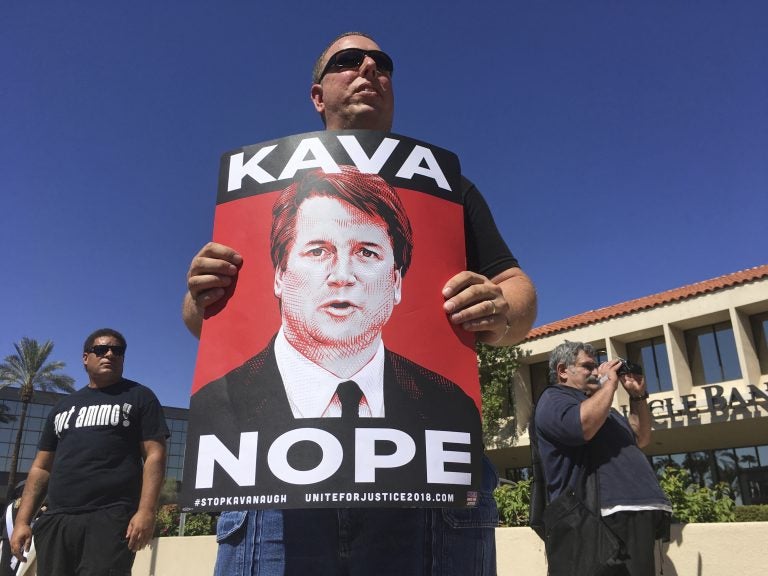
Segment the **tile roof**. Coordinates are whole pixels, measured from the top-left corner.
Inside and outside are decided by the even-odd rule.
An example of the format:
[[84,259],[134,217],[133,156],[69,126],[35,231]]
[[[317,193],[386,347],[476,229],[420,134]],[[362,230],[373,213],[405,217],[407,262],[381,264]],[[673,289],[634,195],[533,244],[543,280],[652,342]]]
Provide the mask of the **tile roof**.
[[754,281],[768,277],[768,264],[766,264],[670,290],[621,303],[595,310],[585,312],[571,317],[533,328],[526,337],[525,341],[531,340],[614,318],[676,301],[684,300],[695,296]]

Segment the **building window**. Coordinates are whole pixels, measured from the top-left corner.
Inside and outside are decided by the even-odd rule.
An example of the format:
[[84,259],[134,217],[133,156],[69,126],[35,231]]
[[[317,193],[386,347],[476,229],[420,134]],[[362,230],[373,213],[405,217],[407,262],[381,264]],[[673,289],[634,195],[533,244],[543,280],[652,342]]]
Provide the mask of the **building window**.
[[685,332],[685,339],[688,352],[688,358],[694,384],[701,385],[717,383],[742,378],[733,331],[730,322],[723,322],[691,330]]
[[735,500],[738,505],[747,504],[763,504],[768,503],[768,464],[765,460],[767,446],[752,446],[747,447],[715,451],[718,468],[719,480],[729,484],[734,493]]
[[[20,448],[17,468],[18,480],[24,479],[37,453],[37,448],[48,414],[52,409],[54,404],[63,394],[35,395],[35,401],[29,405]],[[6,417],[12,417],[9,421],[0,423],[0,489],[4,489],[3,482],[7,483],[12,456],[19,424],[19,416],[22,407],[20,401],[16,399],[18,395],[18,389],[1,389],[2,398],[0,402],[0,411]],[[166,475],[169,479],[181,480],[183,469],[183,460],[188,424],[185,418],[187,411],[182,409],[177,410],[178,418],[166,418],[172,436],[167,441],[169,457]]]
[[657,474],[660,475],[667,467],[683,469],[684,467],[684,462],[685,454],[672,454],[653,456],[651,458],[652,465]]
[[750,320],[761,371],[762,374],[768,374],[768,312],[750,317]]
[[650,458],[653,468],[659,477],[666,468],[686,469],[690,474],[691,480],[702,487],[711,487],[715,484],[713,478],[714,464],[712,452],[702,451],[700,452],[683,453],[653,456]]
[[505,479],[512,483],[532,479],[533,475],[532,467],[524,467],[522,468],[505,468]]
[[595,360],[598,365],[608,361],[608,355],[606,350],[604,349],[596,349],[595,352]]
[[[52,409],[51,405],[30,403],[28,409],[17,462],[17,473],[23,476],[28,472],[37,452],[37,447],[47,414]],[[7,407],[6,414],[13,415],[15,419],[3,425],[0,431],[0,454],[3,458],[0,462],[0,473],[8,473],[11,462],[14,447],[20,421],[18,417],[22,409],[22,403],[17,400],[4,400],[3,404]]]
[[628,360],[643,367],[648,393],[671,391],[673,388],[665,341],[662,336],[627,344],[627,352]]
[[167,444],[168,450],[168,455],[166,467],[166,477],[172,479],[180,481],[183,475],[183,460],[188,422],[185,420],[166,416],[166,421],[172,436],[168,440]]
[[724,482],[730,487],[732,495],[737,505],[750,504],[768,504],[768,445],[761,445],[710,451],[705,451],[654,456],[650,458],[654,469],[659,476],[666,467],[674,467],[688,470],[693,481],[703,487],[713,488],[718,482]]

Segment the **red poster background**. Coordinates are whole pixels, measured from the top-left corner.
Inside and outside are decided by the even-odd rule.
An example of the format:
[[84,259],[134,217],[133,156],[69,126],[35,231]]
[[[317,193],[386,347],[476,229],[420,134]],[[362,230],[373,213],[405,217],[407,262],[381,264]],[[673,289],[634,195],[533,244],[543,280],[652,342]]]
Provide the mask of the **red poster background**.
[[[462,388],[480,409],[480,392],[473,335],[452,326],[443,311],[442,289],[446,281],[466,268],[462,206],[425,193],[397,188],[412,225],[414,242],[412,263],[403,280],[403,297],[383,331],[383,340],[387,348],[447,378]],[[244,260],[234,293],[222,311],[204,321],[191,394],[239,366],[263,349],[280,327],[279,301],[273,294],[274,269],[269,256],[269,239],[272,206],[279,192],[271,192],[221,204],[216,207],[214,240],[237,250]]]

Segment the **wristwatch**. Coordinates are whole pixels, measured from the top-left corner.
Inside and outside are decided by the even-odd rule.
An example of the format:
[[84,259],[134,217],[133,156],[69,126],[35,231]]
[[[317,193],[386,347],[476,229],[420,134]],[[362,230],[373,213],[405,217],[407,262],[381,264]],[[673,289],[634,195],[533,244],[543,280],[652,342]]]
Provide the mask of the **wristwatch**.
[[640,401],[645,400],[649,398],[649,395],[647,391],[642,395],[640,396],[631,396],[630,394],[630,401]]

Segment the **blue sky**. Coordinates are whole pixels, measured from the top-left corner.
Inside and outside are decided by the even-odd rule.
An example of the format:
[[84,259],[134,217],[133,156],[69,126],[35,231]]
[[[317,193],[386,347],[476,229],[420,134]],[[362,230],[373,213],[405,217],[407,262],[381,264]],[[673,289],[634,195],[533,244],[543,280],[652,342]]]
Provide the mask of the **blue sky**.
[[94,328],[112,325],[130,340],[125,375],[153,387],[164,404],[186,407],[198,342],[182,327],[179,312],[189,260],[211,235],[219,155],[231,148],[323,128],[308,99],[313,60],[337,32],[367,30],[395,60],[396,131],[457,152],[465,172],[484,193],[507,242],[537,285],[540,301],[539,324],[767,262],[768,182],[768,3],[760,1],[617,1],[379,2],[149,2],[111,3],[81,0],[75,3],[41,2],[6,3],[0,11],[0,242],[4,272],[1,286],[0,357],[24,336],[56,341],[54,355],[82,385],[86,382],[80,364],[82,340]]

